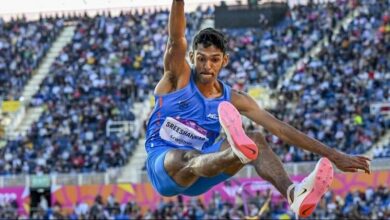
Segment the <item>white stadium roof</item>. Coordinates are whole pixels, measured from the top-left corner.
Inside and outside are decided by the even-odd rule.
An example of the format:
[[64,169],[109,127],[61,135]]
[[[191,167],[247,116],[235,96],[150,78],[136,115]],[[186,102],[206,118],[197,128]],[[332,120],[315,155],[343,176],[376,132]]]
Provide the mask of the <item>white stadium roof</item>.
[[[122,10],[130,10],[138,8],[162,8],[169,7],[172,1],[173,0],[0,0],[0,16],[7,20],[10,17],[24,14],[28,17],[36,17],[40,14],[53,14],[60,13],[58,14],[73,12],[82,12],[86,11],[91,12],[98,12],[107,11],[118,12]],[[199,5],[213,5],[218,4],[219,6],[221,0],[186,0],[186,10],[190,11],[195,9]],[[224,0],[228,3],[232,2],[235,3],[235,0]]]

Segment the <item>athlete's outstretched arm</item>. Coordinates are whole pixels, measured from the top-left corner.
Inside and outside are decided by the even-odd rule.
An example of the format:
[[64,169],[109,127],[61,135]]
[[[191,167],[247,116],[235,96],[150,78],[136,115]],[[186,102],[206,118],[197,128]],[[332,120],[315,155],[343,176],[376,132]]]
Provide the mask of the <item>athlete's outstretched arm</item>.
[[187,48],[187,42],[185,37],[186,21],[184,9],[184,0],[173,0],[170,13],[169,20],[168,28],[169,36],[165,53],[164,58],[164,74],[170,74],[174,76],[178,76],[180,74],[190,74],[190,69],[189,65],[186,61],[185,57]]
[[308,136],[286,123],[279,120],[265,110],[261,108],[253,98],[243,92],[233,91],[232,94],[232,103],[240,112],[242,114],[249,118],[286,142],[293,145],[328,158],[341,170],[347,172],[355,172],[359,169],[363,170],[367,173],[370,173],[369,158],[362,156],[353,156],[345,154],[335,149],[331,148],[320,142]]

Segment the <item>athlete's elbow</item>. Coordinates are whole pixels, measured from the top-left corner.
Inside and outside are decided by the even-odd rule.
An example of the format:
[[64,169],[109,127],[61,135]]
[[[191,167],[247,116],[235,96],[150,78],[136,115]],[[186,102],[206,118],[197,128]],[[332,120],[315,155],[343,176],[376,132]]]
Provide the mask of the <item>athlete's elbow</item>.
[[172,33],[170,33],[169,40],[169,46],[172,48],[179,47],[183,45],[186,45],[186,40],[184,35],[184,31],[182,34],[180,31],[176,31]]

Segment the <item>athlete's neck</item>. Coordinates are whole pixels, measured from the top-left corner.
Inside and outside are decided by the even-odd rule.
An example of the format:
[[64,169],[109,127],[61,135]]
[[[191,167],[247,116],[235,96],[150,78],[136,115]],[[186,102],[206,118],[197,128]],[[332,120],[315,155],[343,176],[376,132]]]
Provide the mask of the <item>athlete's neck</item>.
[[209,83],[202,83],[198,80],[195,77],[195,83],[200,92],[202,93],[204,97],[209,98],[217,98],[221,96],[222,96],[223,93],[221,84],[217,81],[219,80],[215,80]]

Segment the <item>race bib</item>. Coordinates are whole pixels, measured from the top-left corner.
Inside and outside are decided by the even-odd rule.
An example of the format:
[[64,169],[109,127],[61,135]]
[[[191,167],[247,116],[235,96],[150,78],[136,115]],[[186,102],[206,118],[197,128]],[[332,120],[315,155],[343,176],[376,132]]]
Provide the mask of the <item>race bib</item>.
[[162,139],[179,146],[189,146],[199,150],[201,150],[204,144],[209,140],[207,137],[207,131],[198,125],[194,122],[189,120],[179,119],[175,119],[171,117],[167,117],[164,122],[159,132],[160,136]]

